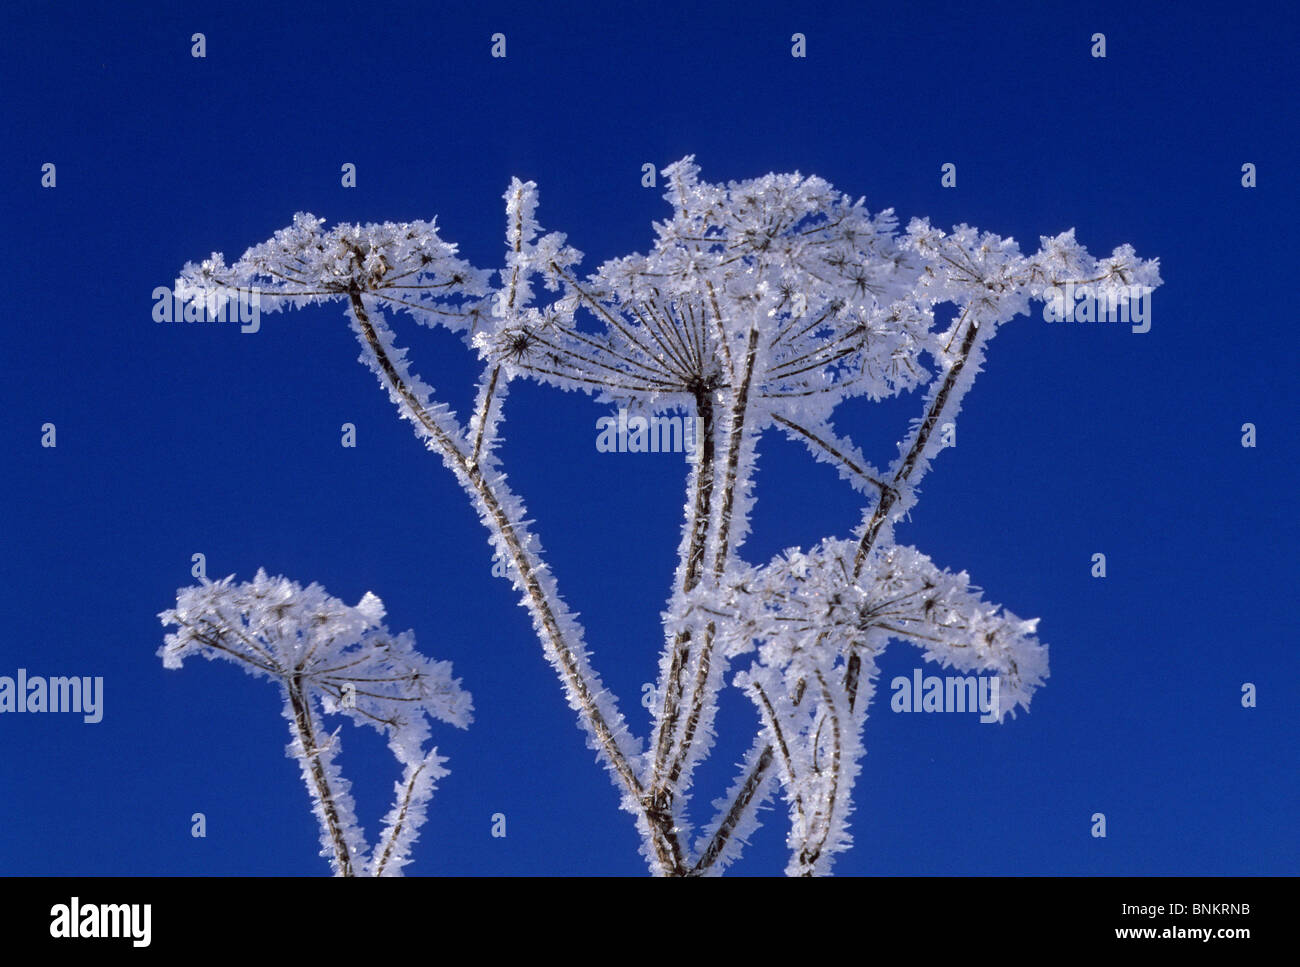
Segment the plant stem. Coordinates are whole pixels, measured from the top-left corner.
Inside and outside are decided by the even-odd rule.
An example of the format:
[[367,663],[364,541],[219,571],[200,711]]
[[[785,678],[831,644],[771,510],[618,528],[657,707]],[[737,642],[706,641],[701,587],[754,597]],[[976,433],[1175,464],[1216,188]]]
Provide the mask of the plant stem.
[[295,716],[294,727],[297,738],[310,764],[311,775],[320,801],[323,825],[334,846],[336,864],[340,876],[351,877],[355,875],[349,850],[338,817],[334,796],[319,755],[318,740],[308,704],[302,692],[300,678],[295,675],[288,687],[289,696]]
[[500,496],[477,463],[471,463],[458,444],[429,414],[397,371],[377,335],[357,288],[350,292],[350,302],[364,338],[392,390],[426,431],[457,477],[484,512],[485,523],[502,540],[523,584],[530,608],[542,634],[544,645],[555,658],[562,676],[602,751],[627,791],[639,802],[650,830],[654,852],[665,873],[680,873],[686,868],[671,819],[649,807],[641,783],[596,702],[593,690],[560,626],[555,607],[540,583],[537,565],[520,540],[515,525],[504,510],[502,498],[510,497],[503,483]]

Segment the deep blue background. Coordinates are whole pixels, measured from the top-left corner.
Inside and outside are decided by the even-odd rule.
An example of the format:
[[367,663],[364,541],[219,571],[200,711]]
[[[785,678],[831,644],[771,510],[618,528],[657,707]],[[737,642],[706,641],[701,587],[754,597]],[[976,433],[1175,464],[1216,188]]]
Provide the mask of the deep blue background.
[[[914,648],[891,649],[869,726],[846,873],[1296,873],[1298,864],[1296,593],[1296,13],[1293,4],[713,4],[310,4],[13,5],[0,49],[5,337],[0,353],[1,673],[104,675],[105,718],[96,726],[71,715],[0,715],[0,873],[325,873],[275,689],[223,663],[162,669],[158,620],[202,551],[211,575],[247,580],[260,565],[353,602],[372,589],[429,655],[451,660],[478,708],[469,731],[435,730],[450,765],[409,870],[421,873],[643,873],[632,822],[584,741],[509,585],[491,576],[486,534],[442,464],[423,449],[366,370],[338,305],[263,317],[262,329],[153,323],[151,291],[215,249],[232,260],[306,209],[333,222],[431,218],[476,265],[498,267],[503,253],[503,193],[512,175],[540,184],[540,219],[586,253],[584,267],[650,245],[663,190],[640,187],[641,167],[695,154],[708,181],[800,170],[881,208],[1015,236],[1026,250],[1070,226],[1095,256],[1125,241],[1162,262],[1150,333],[1018,317],[1001,332],[901,539],[1040,625],[1052,672],[1027,715],[995,728],[968,716],[891,714],[886,683],[919,663]],[[640,685],[653,679],[684,494],[682,463],[668,456],[595,454],[596,406],[587,398],[519,385],[509,399],[505,461],[605,676],[637,732],[649,728]],[[830,470],[774,434],[762,452],[749,561],[853,529],[860,501]],[[463,415],[472,396],[472,357],[452,335],[419,330],[404,315],[395,321],[419,372]],[[397,775],[380,737],[345,726],[343,763],[372,836]],[[838,423],[884,466],[919,399],[845,406]],[[700,824],[754,731],[753,709],[730,693],[719,748],[696,788]],[[785,807],[779,803],[736,871],[774,873],[784,866]],[[1240,707],[1242,682],[1258,685],[1259,708]],[[357,424],[359,448],[340,447],[341,423]],[[207,814],[207,839],[189,837],[191,813]],[[508,58],[488,56],[495,31],[508,34]],[[57,163],[57,189],[40,188],[42,163]],[[808,58],[790,57],[792,32],[807,34]],[[957,164],[958,188],[940,188],[942,163]],[[1107,814],[1107,839],[1088,835],[1093,812]],[[1109,577],[1089,576],[1092,553],[1107,554]],[[44,422],[57,424],[57,450],[38,445]],[[207,59],[189,56],[194,31],[207,34]],[[340,187],[342,163],[358,165],[358,187]],[[1244,162],[1258,165],[1259,188],[1240,186]],[[1258,448],[1240,446],[1242,423],[1257,424]],[[1107,34],[1108,57],[1088,55],[1095,31]],[[507,815],[507,838],[489,836],[496,812]]]

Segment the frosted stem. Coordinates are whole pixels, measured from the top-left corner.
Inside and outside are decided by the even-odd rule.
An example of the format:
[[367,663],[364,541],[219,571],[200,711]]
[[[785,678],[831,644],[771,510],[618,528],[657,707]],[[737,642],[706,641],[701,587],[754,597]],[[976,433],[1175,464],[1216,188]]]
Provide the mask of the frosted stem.
[[336,866],[341,876],[350,877],[355,876],[350,854],[338,815],[333,794],[319,756],[318,740],[308,705],[302,693],[300,680],[295,677],[287,690],[294,714],[294,730],[305,755],[310,763],[310,772],[321,806],[320,820],[334,847]]
[[890,487],[883,491],[869,524],[861,539],[854,563],[854,577],[859,576],[890,509],[899,497],[898,486],[907,482],[927,444],[934,427],[938,424],[941,414],[968,359],[979,331],[978,323],[973,318],[968,326],[956,360],[949,369],[939,390],[933,400],[906,456],[893,476]]
[[552,601],[541,586],[533,558],[520,541],[514,525],[504,509],[501,498],[509,496],[508,492],[498,495],[477,464],[470,463],[457,442],[435,421],[401,377],[376,333],[358,291],[350,292],[351,305],[365,340],[389,384],[453,468],[461,482],[485,511],[485,521],[506,547],[524,587],[530,608],[542,629],[544,643],[557,660],[563,678],[607,761],[626,789],[641,804],[653,834],[655,855],[667,872],[682,869],[680,848],[670,822],[646,807],[642,785],[595,700],[595,693],[560,628]]

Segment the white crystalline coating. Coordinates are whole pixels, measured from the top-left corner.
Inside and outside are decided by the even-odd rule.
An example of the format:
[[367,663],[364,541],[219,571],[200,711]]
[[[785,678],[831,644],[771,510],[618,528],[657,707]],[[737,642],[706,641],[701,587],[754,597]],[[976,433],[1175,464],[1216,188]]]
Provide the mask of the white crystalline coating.
[[384,818],[384,828],[379,839],[380,846],[375,850],[365,871],[372,876],[399,876],[410,861],[410,851],[426,818],[428,803],[436,788],[436,781],[450,774],[444,767],[446,759],[438,754],[436,747],[430,750],[422,761],[407,761],[403,776],[394,788],[395,795],[394,806]]
[[[516,182],[508,194],[508,268],[502,275],[512,313],[508,323],[478,345],[495,360],[560,388],[597,393],[602,399],[647,405],[655,412],[693,407],[697,394],[740,382],[746,338],[756,322],[765,333],[753,380],[755,401],[780,401],[783,406],[816,394],[887,396],[927,378],[917,359],[929,325],[925,313],[894,302],[905,296],[915,270],[914,260],[894,239],[896,224],[890,211],[871,216],[864,207],[813,176],[771,175],[723,187],[698,182],[698,170],[690,158],[664,169],[676,217],[657,225],[653,251],[611,260],[582,281],[571,270],[580,255],[555,234],[531,244],[537,234],[535,185]],[[528,273],[546,272],[548,287],[561,287],[561,296],[548,306],[524,309]],[[578,310],[595,322],[597,333],[578,323]]]
[[540,238],[541,229],[535,215],[539,200],[536,183],[524,183],[515,177],[504,197],[507,203],[506,266],[500,272],[502,288],[494,315],[498,320],[511,318],[534,298],[528,278],[534,274],[542,275],[549,290],[556,291],[559,287],[560,273],[569,269],[581,259],[581,253],[565,244],[565,236],[561,233],[550,233]]
[[745,594],[733,594],[738,638],[756,641],[761,666],[784,669],[790,685],[814,675],[816,670],[845,665],[850,655],[876,659],[891,639],[908,641],[920,648],[929,660],[964,671],[996,672],[999,677],[1000,719],[1027,705],[1048,674],[1047,648],[1034,637],[1038,619],[1025,621],[996,604],[986,603],[966,572],[942,570],[917,549],[895,544],[873,551],[859,575],[853,574],[858,542],[827,540],[806,552],[792,548],[748,579]]
[[730,864],[739,858],[754,832],[761,826],[758,814],[772,794],[776,770],[760,767],[773,756],[768,731],[760,730],[753,745],[741,763],[735,779],[723,797],[711,802],[716,814],[707,827],[713,834],[699,837],[695,844],[696,856],[710,859],[703,869],[703,875],[720,876]]
[[[351,607],[328,595],[318,583],[303,587],[283,577],[270,577],[261,569],[250,583],[234,584],[233,576],[178,590],[177,607],[159,614],[165,626],[177,626],[157,652],[167,668],[177,668],[191,655],[237,662],[249,675],[274,679],[285,687],[295,682],[314,706],[385,732],[396,753],[428,738],[428,717],[464,728],[472,721],[472,698],[451,675],[451,663],[430,660],[416,651],[412,633],[393,634],[376,619],[383,614],[383,603],[371,593],[362,598],[359,606]],[[343,705],[346,685],[355,702]]]
[[[618,778],[620,765],[611,759],[611,746],[628,763],[641,755],[641,742],[631,733],[617,705],[617,700],[605,689],[590,662],[581,627],[560,596],[536,535],[531,532],[524,504],[511,490],[495,454],[497,426],[508,387],[509,374],[495,378],[489,370],[480,383],[474,416],[465,429],[446,405],[433,401],[433,389],[409,368],[405,349],[395,346],[395,335],[381,312],[371,306],[365,315],[392,373],[378,359],[354,307],[347,314],[363,347],[361,358],[384,385],[392,401],[429,449],[439,455],[465,489],[488,532],[496,559],[506,562],[507,574],[520,594],[520,605],[529,610],[535,632],[543,642],[546,656],[561,678],[570,707],[583,713],[579,719],[590,747],[600,752],[607,768]],[[637,813],[641,810],[636,798],[625,794],[620,803],[626,811]],[[529,573],[526,581],[520,573],[521,562]],[[600,724],[593,722],[589,711],[599,715]],[[406,392],[393,386],[394,375]]]
[[371,592],[367,591],[355,607],[356,610],[372,623],[377,625],[385,616],[386,612],[381,600]]
[[[1097,260],[1068,231],[1039,238],[1039,251],[1025,255],[1016,241],[960,224],[947,233],[918,218],[901,231],[891,208],[875,213],[814,175],[774,174],[726,184],[708,183],[691,155],[663,169],[669,214],[654,226],[653,245],[579,274],[580,251],[540,225],[537,184],[513,179],[505,193],[505,258],[494,273],[464,263],[428,222],[322,228],[322,220],[306,214],[228,267],[220,254],[187,266],[177,286],[180,295],[219,301],[239,287],[256,289],[266,309],[343,299],[364,360],[417,434],[457,477],[488,531],[495,559],[517,591],[592,748],[598,750],[641,834],[641,851],[655,873],[717,873],[736,859],[778,781],[790,806],[790,874],[823,874],[851,841],[848,822],[879,654],[890,639],[910,640],[941,665],[999,676],[999,721],[1027,704],[1047,676],[1047,650],[1034,636],[1037,624],[984,601],[965,573],[942,570],[920,551],[895,544],[895,529],[917,506],[921,483],[945,446],[942,428],[955,423],[999,327],[1070,284],[1122,304],[1161,285],[1158,260],[1141,260],[1128,244]],[[582,627],[565,604],[521,500],[509,487],[498,453],[505,398],[517,378],[528,378],[629,410],[629,416],[681,415],[698,423],[701,445],[688,467],[678,562],[666,603],[653,732],[647,744],[633,735],[590,661]],[[759,441],[770,427],[803,444],[817,461],[829,463],[864,500],[862,520],[850,539],[830,539],[756,567],[742,559],[754,504]],[[483,364],[472,416],[463,423],[413,371],[383,310],[388,307],[463,333]],[[710,824],[695,836],[686,809],[696,768],[713,747],[718,693],[730,678],[755,703],[759,734]],[[870,464],[834,411],[855,396],[879,400],[916,390],[919,413],[900,433],[897,455],[883,469]],[[406,861],[404,816],[423,816],[423,798],[443,771],[437,754],[422,752],[425,733],[406,730],[398,744],[406,769],[387,834],[390,860],[377,850],[366,869],[388,875]],[[368,596],[353,609],[353,621],[379,623],[383,607]]]
[[368,591],[355,607],[346,605],[315,583],[305,587],[259,569],[253,581],[237,584],[232,576],[178,590],[176,607],[158,615],[164,626],[178,629],[166,635],[158,654],[167,668],[180,668],[188,656],[236,662],[247,674],[276,681],[283,695],[283,713],[294,735],[286,754],[298,760],[322,830],[323,855],[330,856],[336,873],[342,872],[336,837],[341,835],[355,871],[364,867],[369,849],[355,815],[354,803],[336,761],[341,744],[337,730],[328,736],[320,723],[323,714],[341,715],[384,732],[393,753],[406,770],[382,841],[385,875],[396,875],[407,861],[436,780],[448,774],[436,752],[424,752],[431,718],[465,729],[472,720],[472,698],[452,675],[450,662],[430,660],[416,651],[412,633],[392,634],[381,622],[385,612],[381,599]]
[[240,290],[256,292],[260,311],[271,312],[346,298],[353,292],[367,293],[395,309],[405,310],[424,325],[443,325],[457,331],[470,328],[485,310],[490,289],[490,273],[478,270],[456,256],[456,246],[440,239],[434,221],[356,225],[341,224],[328,231],[321,230],[324,219],[298,212],[291,226],[277,232],[270,240],[249,249],[233,266],[227,266],[219,252],[198,264],[187,262],[175,284],[175,294],[183,301],[204,300],[213,310]]
[[873,693],[878,659],[890,639],[908,640],[921,647],[928,659],[966,671],[996,672],[999,677],[999,721],[1018,706],[1027,708],[1033,692],[1047,676],[1047,649],[1031,635],[1037,625],[984,602],[966,574],[943,571],[917,550],[892,544],[871,554],[860,574],[854,575],[857,541],[825,541],[808,551],[792,549],[751,574],[731,592],[732,654],[742,653],[751,641],[757,643],[757,662],[737,675],[734,683],[754,701],[777,762],[791,817],[791,875],[828,873],[834,855],[852,845],[847,824],[867,708]]
[[337,828],[345,843],[353,868],[364,862],[369,848],[355,812],[355,803],[350,793],[351,785],[344,777],[337,762],[342,743],[337,733],[310,749],[305,748],[301,736],[297,734],[298,715],[286,692],[282,712],[295,735],[286,748],[286,756],[299,762],[302,777],[312,799],[313,810],[321,830],[321,856],[329,859],[335,875],[340,875],[343,871],[337,856],[333,829]]

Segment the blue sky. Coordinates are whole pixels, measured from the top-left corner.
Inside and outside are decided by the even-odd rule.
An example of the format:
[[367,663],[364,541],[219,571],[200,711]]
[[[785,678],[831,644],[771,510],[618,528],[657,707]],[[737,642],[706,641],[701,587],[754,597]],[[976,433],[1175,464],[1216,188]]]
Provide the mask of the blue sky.
[[[10,335],[0,356],[0,591],[5,605],[0,674],[103,676],[103,722],[66,715],[0,715],[0,874],[318,874],[327,871],[274,689],[222,663],[163,670],[159,621],[201,551],[212,575],[249,579],[259,566],[353,602],[369,589],[385,600],[390,628],[413,629],[424,653],[451,661],[477,706],[470,730],[434,730],[452,772],[435,796],[409,873],[644,873],[632,822],[583,738],[509,585],[493,576],[486,534],[452,478],[415,438],[363,366],[339,304],[262,317],[262,329],[153,323],[151,291],[212,250],[233,259],[305,210],[334,222],[431,218],[476,266],[498,267],[503,254],[503,193],[512,175],[539,183],[541,221],[587,254],[582,267],[650,246],[663,190],[640,187],[641,167],[695,155],[708,181],[801,170],[879,208],[1035,241],[1071,228],[1097,257],[1126,241],[1162,264],[1149,333],[1021,316],[1002,329],[914,513],[896,534],[1039,625],[1052,673],[1027,714],[996,727],[967,716],[890,713],[886,682],[922,664],[915,648],[892,645],[867,730],[846,873],[1274,874],[1297,871],[1296,457],[1293,319],[1276,296],[1295,277],[1295,7],[1290,5],[936,5],[798,4],[487,4],[273,7],[263,4],[24,4],[13,7],[1,50],[5,247]],[[683,463],[657,455],[595,453],[596,404],[587,398],[519,385],[508,400],[504,459],[603,674],[638,733],[649,729],[640,686],[653,680],[683,501]],[[861,517],[856,494],[801,449],[774,435],[764,443],[748,561],[851,531]],[[472,396],[474,360],[454,336],[395,320],[417,370],[463,415]],[[380,737],[345,726],[342,765],[373,835],[397,774]],[[921,404],[916,396],[845,406],[837,421],[880,466]],[[730,690],[717,751],[696,784],[697,823],[726,785],[756,726],[749,702]],[[785,865],[785,808],[777,802],[736,873],[774,873]],[[358,448],[339,446],[342,423],[357,425]],[[957,188],[940,187],[940,165],[957,165]],[[488,56],[496,31],[507,34],[507,58]],[[806,34],[808,57],[789,56],[793,32]],[[207,815],[207,838],[190,837],[192,813]],[[1089,576],[1093,553],[1106,553],[1108,577]],[[1257,685],[1258,707],[1241,707],[1242,683]],[[206,34],[207,57],[189,56],[193,32]],[[1093,33],[1106,34],[1107,58],[1089,56]],[[1089,835],[1094,812],[1106,813],[1107,838]],[[357,187],[340,187],[343,163],[357,165]],[[40,187],[44,163],[57,164],[57,187]],[[1258,446],[1240,446],[1244,422],[1257,425]],[[1257,166],[1258,188],[1242,187],[1242,164]],[[45,422],[57,426],[57,448],[39,445]],[[507,837],[490,836],[492,814],[507,816]]]

